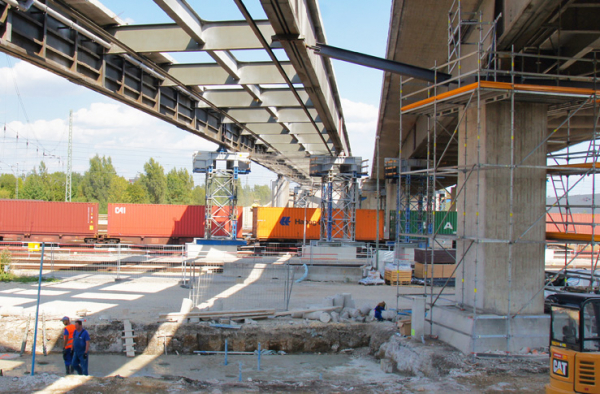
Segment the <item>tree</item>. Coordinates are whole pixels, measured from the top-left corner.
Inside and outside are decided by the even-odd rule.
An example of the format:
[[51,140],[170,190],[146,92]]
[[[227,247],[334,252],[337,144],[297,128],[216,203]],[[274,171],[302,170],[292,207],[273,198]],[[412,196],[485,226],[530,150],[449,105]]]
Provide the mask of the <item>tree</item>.
[[149,204],[149,198],[146,191],[145,187],[141,184],[140,180],[136,180],[134,183],[130,183],[127,187],[125,194],[126,198],[125,203],[143,204]]
[[264,205],[268,203],[271,199],[271,188],[267,185],[254,185],[253,195],[254,199],[254,200],[258,200],[259,205]]
[[206,195],[204,186],[195,186],[192,191],[191,204],[196,205],[205,205],[205,199]]
[[194,187],[193,177],[185,168],[178,170],[174,168],[167,174],[167,190],[166,201],[170,204],[190,204],[192,201],[192,191]]
[[90,159],[90,166],[89,170],[85,172],[81,181],[81,192],[87,201],[97,201],[100,205],[99,210],[104,213],[107,212],[107,206],[111,187],[112,179],[117,176],[110,157],[106,158],[105,155],[101,158],[97,155]]
[[164,204],[166,201],[167,182],[163,167],[151,157],[148,162],[144,164],[144,168],[145,174],[141,174],[140,181],[145,188],[152,204]]
[[65,201],[65,190],[66,174],[63,172],[54,172],[54,173],[46,175],[44,179],[45,186],[48,195],[49,201]]
[[110,189],[109,190],[108,202],[113,203],[127,203],[127,188],[129,187],[129,183],[124,177],[116,176],[111,179]]
[[[0,198],[4,198],[9,199],[15,198],[15,193],[17,178],[12,174],[2,174],[0,177]],[[22,185],[22,180],[19,179],[19,183],[20,181]]]
[[42,200],[47,201],[48,197],[43,178],[39,175],[35,169],[26,177],[22,190],[18,196],[23,199]]

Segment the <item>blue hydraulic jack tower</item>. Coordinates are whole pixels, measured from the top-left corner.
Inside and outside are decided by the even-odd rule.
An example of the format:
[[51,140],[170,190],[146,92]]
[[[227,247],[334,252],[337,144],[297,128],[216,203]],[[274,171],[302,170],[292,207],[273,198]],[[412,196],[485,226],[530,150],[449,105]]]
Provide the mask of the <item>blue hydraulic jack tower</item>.
[[364,175],[361,157],[347,157],[313,156],[310,160],[310,177],[321,177],[321,232],[320,241],[325,242],[355,242],[356,209],[359,199],[359,191],[358,179]]

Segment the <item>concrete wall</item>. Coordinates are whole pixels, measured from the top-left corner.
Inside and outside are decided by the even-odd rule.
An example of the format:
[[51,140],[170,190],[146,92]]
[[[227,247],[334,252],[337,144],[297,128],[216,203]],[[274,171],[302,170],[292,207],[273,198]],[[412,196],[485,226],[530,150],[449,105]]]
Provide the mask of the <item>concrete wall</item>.
[[[482,105],[480,114],[481,126],[478,130],[477,107],[467,109],[466,117],[460,127],[459,148],[459,165],[469,169],[474,168],[473,172],[459,175],[458,190],[468,176],[467,185],[457,197],[458,225],[458,235],[473,239],[484,239],[486,242],[471,245],[470,239],[457,241],[457,257],[467,253],[463,264],[457,271],[457,301],[479,308],[487,312],[500,314],[515,313],[528,303],[523,314],[543,314],[543,293],[538,295],[529,303],[533,296],[542,287],[544,278],[544,245],[518,243],[512,246],[512,255],[509,255],[508,239],[519,239],[523,241],[544,241],[544,220],[532,225],[545,213],[545,170],[519,167],[514,170],[513,203],[512,216],[510,211],[511,189],[511,127],[510,102],[503,101]],[[546,161],[545,144],[536,149],[546,136],[547,116],[547,106],[540,104],[516,103],[515,111],[514,162],[518,164],[533,151],[523,165],[544,166]],[[508,271],[509,259],[512,259],[512,271]],[[503,168],[488,166],[484,164],[507,166]],[[482,163],[482,167],[477,168],[476,163]],[[514,226],[511,235],[511,220]]]

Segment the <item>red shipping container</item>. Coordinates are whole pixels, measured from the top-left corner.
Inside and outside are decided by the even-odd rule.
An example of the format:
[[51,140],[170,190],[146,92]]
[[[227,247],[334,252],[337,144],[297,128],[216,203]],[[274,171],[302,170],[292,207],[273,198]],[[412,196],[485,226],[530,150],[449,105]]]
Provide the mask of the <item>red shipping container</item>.
[[[138,238],[141,242],[147,238],[155,238],[157,243],[166,242],[170,239],[177,238],[188,238],[190,242],[192,238],[203,238],[205,233],[205,206],[199,205],[172,205],[150,204],[112,204],[108,205],[108,219],[107,238],[120,238],[127,237]],[[243,209],[238,207],[238,237],[241,237],[242,229],[241,223]],[[137,242],[133,238],[131,242]],[[213,208],[214,213],[217,208]]]
[[0,200],[0,235],[4,240],[61,241],[83,240],[87,238],[96,238],[98,226],[98,203],[51,202],[28,200]]
[[546,216],[546,232],[558,232],[565,233],[565,228],[568,227],[568,233],[577,234],[583,234],[592,235],[592,224],[594,219],[597,226],[595,230],[595,235],[600,235],[600,219],[600,215],[584,214],[573,214],[569,215],[557,213],[548,213]]
[[[221,208],[214,206],[212,208],[213,217],[212,230],[214,236],[221,237],[227,237],[231,232],[231,226],[227,224],[220,228],[220,223],[228,222],[229,212],[230,212],[228,207]],[[241,207],[236,207],[237,213],[237,233],[236,238],[242,238],[243,208]]]
[[108,225],[107,232],[109,238],[133,237],[150,238],[204,238],[205,207],[198,205],[163,205],[141,204],[112,204],[108,205]]

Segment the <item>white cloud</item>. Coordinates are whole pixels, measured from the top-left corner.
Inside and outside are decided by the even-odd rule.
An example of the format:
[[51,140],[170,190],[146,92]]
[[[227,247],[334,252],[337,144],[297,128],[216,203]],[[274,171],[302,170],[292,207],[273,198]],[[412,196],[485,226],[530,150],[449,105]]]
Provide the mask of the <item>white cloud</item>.
[[[175,166],[179,168],[184,167],[191,171],[192,155],[195,150],[216,150],[216,145],[208,141],[135,109],[119,103],[94,103],[73,113],[73,167],[76,172],[86,171],[90,158],[97,154],[111,157],[118,172],[122,175],[131,176],[143,169],[143,164],[153,157],[168,170]],[[17,121],[7,123],[6,143],[0,154],[0,161],[4,163],[20,162],[20,168],[29,170],[44,160],[51,171],[64,171],[67,155],[68,119],[54,119],[52,120],[40,120],[27,124]],[[17,132],[20,139],[15,138]]]
[[349,137],[353,156],[359,156],[370,161],[372,160],[377,123],[378,112],[378,108],[369,104],[358,102],[354,102],[350,100],[342,98],[341,101],[345,119],[346,127]]
[[83,87],[70,83],[65,85],[65,79],[41,68],[22,61],[12,60],[17,62],[11,67],[4,67],[0,68],[0,94],[15,95],[18,88],[19,93],[24,96],[45,97],[53,97],[78,94],[85,91]]

